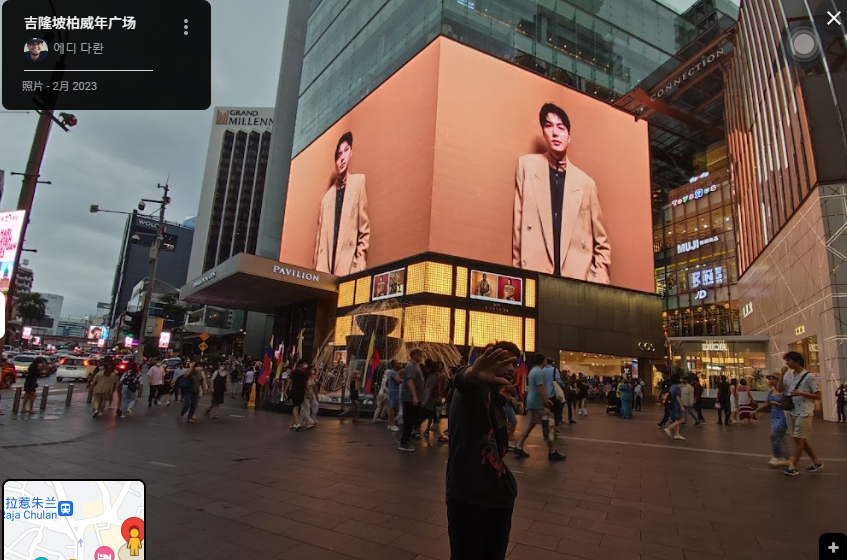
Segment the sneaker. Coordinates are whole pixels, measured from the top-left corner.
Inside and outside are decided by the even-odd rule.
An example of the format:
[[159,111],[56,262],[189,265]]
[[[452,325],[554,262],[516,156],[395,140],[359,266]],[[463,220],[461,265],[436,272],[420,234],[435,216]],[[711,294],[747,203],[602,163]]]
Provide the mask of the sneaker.
[[569,424],[576,424],[577,422],[571,419],[571,420],[568,421]]
[[178,421],[181,422],[182,422],[183,418],[182,414],[181,416],[180,414],[177,418]]
[[170,400],[169,402],[168,400],[166,403],[166,406],[170,406],[171,404]]
[[95,411],[93,415],[93,418],[98,418],[99,414],[99,412]]
[[148,408],[151,408],[152,406],[152,402],[148,402]]
[[667,437],[673,437],[673,436],[672,432],[670,428],[663,428],[664,432],[669,436]]
[[394,432],[399,432],[402,430],[397,426],[389,426],[390,430]]
[[195,423],[195,419],[193,418],[190,419],[186,422],[190,424],[191,424]]
[[664,424],[662,422],[658,422],[657,425],[660,428],[664,428]]
[[820,463],[817,463],[805,469],[805,472],[812,473],[822,470],[824,466]]
[[407,445],[402,445],[398,446],[398,450],[406,452],[413,452],[417,449],[409,444],[405,444]]
[[792,476],[798,476],[800,472],[796,470],[793,466],[789,466],[784,472],[785,475]]
[[422,435],[419,433],[415,433],[414,436],[417,439],[422,439]]
[[552,462],[564,461],[567,457],[560,455],[558,451],[553,451],[552,453],[548,453],[548,460]]
[[772,457],[768,462],[771,466],[775,467],[779,465],[781,461],[781,459],[774,457]]
[[514,454],[521,458],[528,458],[530,455],[523,450],[523,449],[519,447],[516,447],[512,449],[512,450]]
[[786,467],[791,465],[791,461],[788,459],[781,458],[783,459],[777,459],[777,464],[774,466],[782,467]]
[[676,435],[672,437],[674,438],[672,439],[679,440],[686,440],[686,438],[680,435]]
[[700,421],[696,421],[694,425],[695,427],[701,425],[701,422]]
[[116,415],[119,419],[122,415],[122,413],[121,409],[117,409],[116,411]]
[[133,415],[133,411],[132,409],[128,409],[126,412],[126,415],[131,416]]

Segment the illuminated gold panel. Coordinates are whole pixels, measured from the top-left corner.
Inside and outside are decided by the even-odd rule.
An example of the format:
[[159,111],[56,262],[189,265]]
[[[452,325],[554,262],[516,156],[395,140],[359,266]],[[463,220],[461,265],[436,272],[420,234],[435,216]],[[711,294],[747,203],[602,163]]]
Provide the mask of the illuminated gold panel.
[[406,294],[416,294],[425,292],[427,263],[418,263],[407,266]]
[[427,262],[425,263],[417,263],[408,267],[407,280],[407,294],[415,294],[424,292],[445,295],[452,295],[452,266],[447,264]]
[[530,308],[536,308],[536,281],[528,277],[525,281],[525,305]]
[[447,264],[428,262],[427,265],[427,280],[426,291],[430,293],[445,295],[452,295],[452,266]]
[[367,276],[356,280],[355,304],[359,304],[368,303],[370,300],[371,290],[370,292],[371,277]]
[[345,347],[347,343],[346,341],[346,337],[351,334],[352,317],[348,316],[341,317],[337,317],[336,322],[334,340],[335,347]]
[[535,328],[535,319],[531,318],[527,318],[525,321],[525,339],[524,352],[535,352],[535,335],[536,337]]
[[450,308],[431,306],[414,306],[405,308],[403,339],[408,342],[423,342],[450,343]]
[[456,291],[455,295],[458,297],[463,297],[463,298],[468,296],[468,269],[464,267],[457,267],[456,282]]
[[454,330],[453,343],[456,345],[466,345],[466,340],[465,334],[467,323],[467,310],[457,309],[454,312]]
[[522,347],[522,318],[512,316],[470,311],[469,332],[469,339],[471,344],[476,347],[481,347],[502,340],[510,341],[517,345]]
[[340,308],[354,305],[355,281],[349,281],[340,284],[338,296],[338,307]]

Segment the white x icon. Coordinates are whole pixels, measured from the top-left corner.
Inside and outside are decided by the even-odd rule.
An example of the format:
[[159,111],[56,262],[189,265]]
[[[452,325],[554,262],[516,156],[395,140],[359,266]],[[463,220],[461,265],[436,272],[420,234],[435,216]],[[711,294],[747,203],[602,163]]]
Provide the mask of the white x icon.
[[827,13],[830,17],[830,19],[827,25],[831,25],[834,21],[837,25],[841,26],[841,21],[838,19],[841,14],[841,11],[839,11],[833,15],[832,13],[828,11]]

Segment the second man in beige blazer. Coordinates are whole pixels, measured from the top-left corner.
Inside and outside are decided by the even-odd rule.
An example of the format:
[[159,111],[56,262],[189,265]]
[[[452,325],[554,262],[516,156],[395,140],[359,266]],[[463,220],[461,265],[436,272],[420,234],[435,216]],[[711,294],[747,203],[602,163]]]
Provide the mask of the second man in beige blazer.
[[352,155],[353,133],[347,132],[338,141],[335,154],[336,179],[333,185],[323,196],[318,217],[317,233],[313,263],[314,270],[345,276],[365,269],[370,236],[370,230],[365,175],[348,173],[349,162]]
[[513,222],[512,260],[514,267],[609,285],[610,278],[611,250],[604,224],[595,182],[567,159],[567,149],[570,143],[570,122],[565,111],[549,102],[542,107],[539,118],[547,150],[546,154],[530,154],[520,157],[517,164]]

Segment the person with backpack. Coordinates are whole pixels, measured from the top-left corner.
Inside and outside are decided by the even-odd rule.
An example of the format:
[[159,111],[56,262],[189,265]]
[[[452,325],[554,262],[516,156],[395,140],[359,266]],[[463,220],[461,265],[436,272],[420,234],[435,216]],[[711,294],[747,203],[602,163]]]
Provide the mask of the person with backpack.
[[120,379],[121,402],[121,406],[117,413],[118,417],[122,417],[125,415],[131,416],[133,407],[138,397],[138,393],[141,386],[141,376],[138,365],[133,362],[129,368]]
[[188,412],[188,423],[195,423],[194,415],[198,406],[201,389],[202,391],[208,390],[208,385],[202,364],[195,362],[183,377],[183,391],[184,405],[177,421],[181,421],[186,412]]
[[218,409],[223,402],[229,385],[229,380],[226,363],[222,362],[217,370],[211,375],[212,393],[212,403],[205,413],[208,418],[211,414],[214,419],[218,419]]

